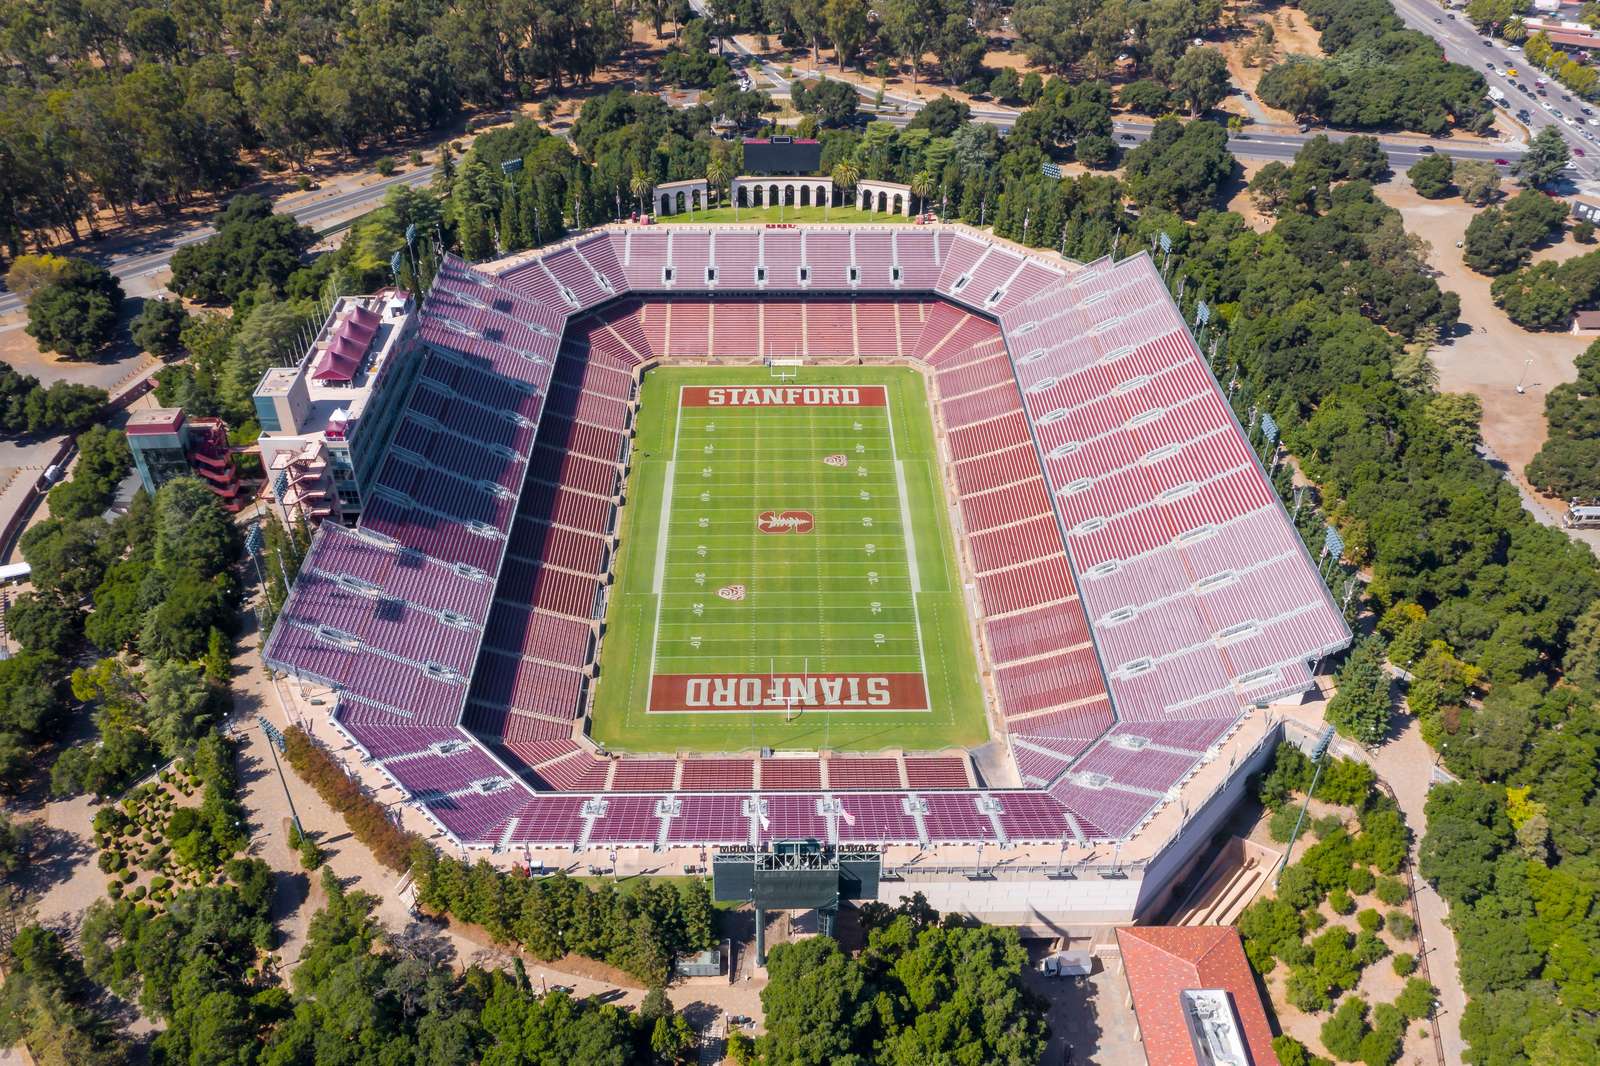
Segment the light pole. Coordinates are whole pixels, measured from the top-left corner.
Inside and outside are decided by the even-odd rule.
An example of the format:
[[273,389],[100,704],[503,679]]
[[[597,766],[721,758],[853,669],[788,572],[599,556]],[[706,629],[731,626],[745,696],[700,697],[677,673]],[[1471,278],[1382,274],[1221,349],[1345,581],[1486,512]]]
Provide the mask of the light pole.
[[1523,369],[1515,388],[1516,394],[1521,395],[1525,393],[1525,378],[1533,360],[1532,358],[1527,358],[1524,363]]

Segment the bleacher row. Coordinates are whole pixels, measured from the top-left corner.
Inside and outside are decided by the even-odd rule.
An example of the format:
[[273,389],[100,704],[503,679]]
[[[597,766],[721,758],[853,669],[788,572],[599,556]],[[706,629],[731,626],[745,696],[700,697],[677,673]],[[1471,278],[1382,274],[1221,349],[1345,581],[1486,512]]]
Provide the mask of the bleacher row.
[[[953,462],[952,477],[971,552],[994,680],[1020,771],[1037,793],[1006,793],[1007,817],[1086,839],[1124,838],[1239,720],[1243,707],[1310,686],[1308,661],[1349,639],[1147,257],[1069,270],[958,230],[896,227],[858,229],[617,227],[590,234],[491,277],[448,259],[424,307],[421,333],[429,352],[358,532],[320,533],[307,566],[330,577],[296,589],[269,646],[269,663],[339,689],[338,723],[397,781],[396,763],[439,823],[463,842],[576,842],[578,830],[612,835],[610,818],[581,817],[583,794],[650,802],[624,793],[679,791],[686,815],[651,819],[663,843],[743,839],[751,830],[738,793],[792,789],[784,809],[803,809],[807,792],[884,787],[882,759],[790,760],[769,770],[750,759],[601,759],[576,735],[594,655],[639,368],[659,359],[713,355],[910,356],[931,368]],[[376,581],[372,619],[351,603],[364,595],[318,561],[355,537],[355,551],[414,558],[472,610],[430,614],[415,585]],[[854,796],[879,835],[898,825],[906,839],[986,839],[961,807],[933,792],[917,815],[895,809],[900,796]],[[460,645],[399,636],[399,616],[483,638],[474,670],[459,671]],[[913,758],[904,760],[905,788],[969,788],[969,768],[912,779]],[[500,761],[462,758],[448,726],[463,709],[462,722]]]
[[497,791],[437,796],[429,804],[434,815],[458,837],[509,846],[556,847],[600,847],[752,844],[807,837],[843,844],[914,845],[934,846],[949,843],[1051,843],[1074,833],[1063,807],[1043,791],[1011,791],[756,793],[737,794],[671,793],[585,795],[571,792],[532,796],[507,786]]

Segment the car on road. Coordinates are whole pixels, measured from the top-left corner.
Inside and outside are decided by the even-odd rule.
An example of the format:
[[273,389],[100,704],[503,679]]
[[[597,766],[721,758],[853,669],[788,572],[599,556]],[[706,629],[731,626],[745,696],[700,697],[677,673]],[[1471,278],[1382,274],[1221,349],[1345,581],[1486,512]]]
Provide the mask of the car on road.
[[1500,166],[1510,166],[1511,164],[1509,160],[1502,158],[1497,158],[1493,160],[1495,165]]
[[743,1027],[753,1025],[753,1018],[740,1014],[738,1015],[730,1015],[728,1018],[728,1024],[733,1027]]
[[1435,24],[1442,25],[1442,19],[1438,18],[1434,18],[1433,21]]
[[1486,61],[1484,65],[1487,70],[1498,73],[1496,70],[1495,65],[1493,61]]
[[1570,116],[1561,116],[1561,121],[1566,125],[1570,127],[1578,125]]
[[1436,150],[1432,144],[1423,144],[1417,149],[1420,154],[1433,154]]
[[1586,153],[1581,147],[1574,146],[1571,152],[1580,157],[1585,157]]
[[1522,50],[1520,45],[1515,44],[1511,44],[1506,47],[1506,51],[1514,53],[1520,53]]
[[1126,132],[1120,135],[1120,139],[1125,142],[1130,142],[1135,140],[1134,134]]

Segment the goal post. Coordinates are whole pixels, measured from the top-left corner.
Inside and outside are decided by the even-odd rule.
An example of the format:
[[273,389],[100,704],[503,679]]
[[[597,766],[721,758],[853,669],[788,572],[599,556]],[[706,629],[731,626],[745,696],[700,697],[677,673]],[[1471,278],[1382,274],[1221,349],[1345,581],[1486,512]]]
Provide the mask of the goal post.
[[763,361],[769,369],[769,374],[773,379],[786,381],[797,380],[799,369],[803,363],[803,359],[795,357],[780,357],[766,356]]

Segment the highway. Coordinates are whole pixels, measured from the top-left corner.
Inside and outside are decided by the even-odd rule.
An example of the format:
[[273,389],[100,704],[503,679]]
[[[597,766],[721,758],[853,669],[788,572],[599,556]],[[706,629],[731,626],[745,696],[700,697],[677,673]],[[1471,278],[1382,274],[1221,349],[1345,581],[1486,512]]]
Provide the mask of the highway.
[[[301,222],[315,229],[339,216],[376,205],[390,188],[400,185],[420,185],[430,181],[435,169],[432,164],[377,180],[373,184],[295,206],[295,200],[307,200],[312,194],[297,194],[279,203],[279,210],[286,210]],[[85,253],[87,257],[106,266],[120,279],[129,279],[155,273],[168,267],[175,252],[180,248],[204,240],[216,232],[210,225],[202,225],[164,243],[154,240],[108,254]],[[0,316],[21,309],[22,301],[12,293],[0,291]]]
[[[1497,145],[1465,141],[1457,143],[1448,138],[1422,139],[1378,138],[1394,170],[1404,170],[1429,153],[1424,146],[1450,154],[1453,158],[1514,162],[1522,152],[1521,146]],[[1228,149],[1238,158],[1289,161],[1305,143],[1320,134],[1337,141],[1357,134],[1316,128],[1307,133],[1280,128],[1260,127],[1258,131],[1229,136]],[[777,95],[788,95],[793,79],[785,79],[777,65],[760,60],[735,38],[723,38],[723,43],[735,54],[740,64],[755,67],[771,82]],[[908,123],[925,101],[886,93],[883,101],[898,110],[882,114],[866,111],[867,116],[902,127]],[[1114,137],[1120,147],[1128,147],[1148,139],[1151,122],[1113,121]],[[970,117],[1008,131],[1013,126],[1019,113],[1011,108],[974,106]],[[857,92],[864,100],[875,101],[877,90],[856,83]],[[699,10],[703,0],[695,0],[694,5]]]
[[[1588,179],[1600,174],[1600,125],[1587,124],[1590,117],[1582,112],[1583,103],[1551,77],[1526,63],[1519,47],[1482,36],[1461,12],[1451,12],[1425,0],[1391,0],[1396,12],[1409,27],[1429,35],[1441,44],[1447,59],[1476,69],[1490,85],[1505,92],[1512,113],[1525,109],[1530,117],[1523,122],[1533,134],[1550,125],[1562,132],[1573,154],[1575,178]],[[1516,88],[1519,83],[1533,90],[1538,79],[1548,81],[1545,97]],[[1519,71],[1516,78],[1507,78],[1501,73],[1511,68]]]

